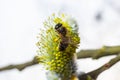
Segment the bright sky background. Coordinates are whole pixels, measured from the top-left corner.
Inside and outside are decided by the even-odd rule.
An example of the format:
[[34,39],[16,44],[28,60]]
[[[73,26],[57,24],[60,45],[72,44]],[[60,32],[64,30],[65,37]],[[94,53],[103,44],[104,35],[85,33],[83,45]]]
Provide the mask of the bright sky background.
[[[118,0],[0,0],[0,67],[4,66],[11,63],[16,64],[31,60],[37,53],[36,52],[37,48],[35,44],[37,42],[37,38],[36,37],[39,32],[39,30],[42,26],[42,22],[49,16],[53,13],[59,12],[63,12],[73,16],[77,21],[79,24],[79,31],[81,38],[81,42],[80,49],[93,49],[102,47],[103,45],[112,46],[116,45],[120,45],[120,1]],[[20,72],[19,71],[15,69],[8,71],[0,72],[0,80],[46,80],[45,77],[45,71],[40,64],[36,66],[33,66],[26,69]],[[80,60],[78,62],[79,71],[81,71],[88,72],[97,68],[115,56],[111,56],[113,57],[102,58],[98,60],[99,61],[95,60],[94,61],[90,59]],[[111,69],[104,72],[98,77],[98,80],[120,80],[120,75],[119,77],[120,71],[120,63],[115,64]],[[103,14],[102,15],[101,20],[97,21],[96,16],[99,12]]]

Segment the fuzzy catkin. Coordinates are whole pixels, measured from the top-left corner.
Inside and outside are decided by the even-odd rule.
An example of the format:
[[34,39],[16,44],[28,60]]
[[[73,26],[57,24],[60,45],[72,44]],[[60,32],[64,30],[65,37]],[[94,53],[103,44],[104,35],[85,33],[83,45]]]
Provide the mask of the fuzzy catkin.
[[[80,37],[78,35],[78,27],[75,20],[66,15],[62,14],[58,15],[53,14],[52,16],[48,18],[49,19],[44,22],[44,28],[45,29],[41,30],[39,37],[38,35],[39,39],[39,41],[37,43],[38,48],[39,48],[37,52],[38,52],[38,58],[46,68],[49,72],[49,75],[52,74],[52,77],[50,77],[50,75],[48,80],[76,80],[72,77],[76,75],[76,64],[75,62],[76,50],[78,47],[79,42],[80,44]],[[59,49],[61,40],[62,40],[62,38],[59,33],[57,33],[55,29],[55,25],[57,24],[60,23],[66,28],[67,32],[66,37],[69,38],[69,42],[68,45],[64,51],[60,51]]]

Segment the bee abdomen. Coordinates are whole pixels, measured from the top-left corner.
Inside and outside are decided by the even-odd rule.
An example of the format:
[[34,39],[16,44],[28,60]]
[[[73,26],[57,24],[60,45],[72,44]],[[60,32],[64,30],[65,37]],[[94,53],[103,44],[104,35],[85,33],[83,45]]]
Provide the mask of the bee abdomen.
[[60,42],[59,47],[59,51],[63,51],[68,47],[68,43],[66,43]]

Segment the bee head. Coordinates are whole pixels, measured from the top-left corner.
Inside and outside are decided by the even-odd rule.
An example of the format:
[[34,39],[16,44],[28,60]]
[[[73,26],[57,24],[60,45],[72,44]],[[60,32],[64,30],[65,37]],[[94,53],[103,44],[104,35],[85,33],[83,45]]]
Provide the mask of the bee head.
[[63,27],[61,23],[59,23],[55,25],[55,29],[60,35],[65,36],[66,36],[66,33],[67,31],[65,27]]
[[62,25],[63,24],[59,23],[55,25],[55,28],[56,30],[60,28]]

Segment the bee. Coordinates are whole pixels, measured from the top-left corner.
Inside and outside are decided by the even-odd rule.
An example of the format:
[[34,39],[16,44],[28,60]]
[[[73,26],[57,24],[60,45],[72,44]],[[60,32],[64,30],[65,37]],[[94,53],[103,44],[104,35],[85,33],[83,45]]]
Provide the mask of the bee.
[[59,23],[55,25],[55,29],[60,36],[61,38],[61,40],[59,44],[59,51],[63,51],[67,48],[69,43],[69,39],[66,35],[67,33],[67,29],[60,23]]

